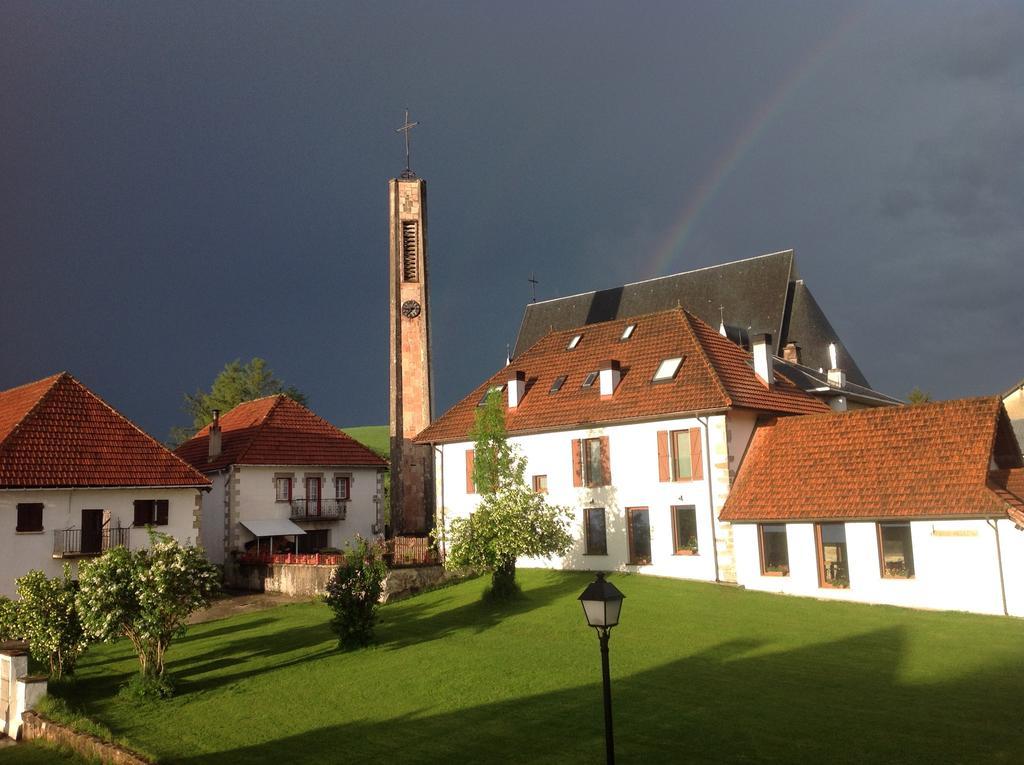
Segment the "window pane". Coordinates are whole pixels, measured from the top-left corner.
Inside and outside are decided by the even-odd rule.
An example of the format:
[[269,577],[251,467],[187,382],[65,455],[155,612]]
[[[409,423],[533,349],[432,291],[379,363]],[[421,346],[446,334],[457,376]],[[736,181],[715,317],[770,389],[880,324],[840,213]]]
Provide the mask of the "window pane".
[[788,543],[785,524],[771,524],[761,526],[762,555],[763,559],[763,573],[775,573],[785,575],[789,575],[788,548]]
[[683,431],[673,431],[672,438],[673,476],[674,480],[681,480],[690,479],[692,475],[692,471],[689,438],[689,431],[685,430]]
[[663,360],[660,364],[652,380],[657,381],[672,379],[678,370],[683,357],[676,357]]
[[290,498],[290,478],[277,478],[277,501],[288,501]]
[[880,524],[880,530],[882,562],[882,574],[888,578],[910,578],[915,576],[911,532],[909,523],[898,524]]
[[547,475],[537,475],[533,477],[533,488],[536,493],[547,493]]
[[600,439],[588,439],[584,441],[585,449],[586,472],[588,485],[597,486],[605,485],[605,479],[603,475],[601,455],[601,443]]
[[630,564],[649,564],[651,560],[651,542],[649,516],[648,508],[632,508],[627,510],[629,525],[630,557]]
[[695,506],[675,506],[673,510],[673,526],[675,537],[675,553],[686,553],[697,554],[698,548]]
[[592,555],[607,555],[605,516],[605,508],[587,508],[586,513],[586,553]]
[[840,523],[834,524],[820,524],[819,529],[821,544],[819,550],[819,557],[822,567],[823,583],[829,586],[844,588],[849,587],[849,575],[845,531],[845,525]]

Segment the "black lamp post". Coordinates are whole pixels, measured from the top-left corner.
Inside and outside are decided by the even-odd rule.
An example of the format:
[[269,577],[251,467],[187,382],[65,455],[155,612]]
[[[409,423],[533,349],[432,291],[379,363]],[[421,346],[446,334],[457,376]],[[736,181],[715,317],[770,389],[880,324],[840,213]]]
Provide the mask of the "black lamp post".
[[597,630],[600,644],[602,659],[603,686],[606,744],[606,760],[609,765],[614,765],[614,751],[610,683],[608,644],[610,635],[610,629],[618,624],[622,603],[624,596],[615,586],[605,580],[605,573],[597,573],[595,581],[590,584],[579,597],[582,604],[588,624]]

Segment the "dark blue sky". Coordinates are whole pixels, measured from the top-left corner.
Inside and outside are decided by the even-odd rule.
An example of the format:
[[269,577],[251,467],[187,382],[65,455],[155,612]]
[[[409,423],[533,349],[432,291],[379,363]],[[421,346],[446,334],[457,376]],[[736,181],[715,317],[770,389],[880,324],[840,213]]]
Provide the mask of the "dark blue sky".
[[1024,192],[1024,10],[1015,3],[504,3],[6,2],[0,5],[0,389],[67,369],[158,438],[182,423],[181,394],[207,385],[227,360],[263,356],[283,379],[307,392],[315,410],[340,425],[384,423],[387,417],[387,179],[402,170],[402,139],[394,133],[406,105],[422,123],[413,136],[413,168],[428,181],[434,351],[438,408],[444,410],[503,362],[530,293],[526,278],[535,270],[543,299],[794,247],[804,277],[869,379],[880,389],[901,396],[916,384],[942,398],[997,392],[1024,376],[1020,347]]

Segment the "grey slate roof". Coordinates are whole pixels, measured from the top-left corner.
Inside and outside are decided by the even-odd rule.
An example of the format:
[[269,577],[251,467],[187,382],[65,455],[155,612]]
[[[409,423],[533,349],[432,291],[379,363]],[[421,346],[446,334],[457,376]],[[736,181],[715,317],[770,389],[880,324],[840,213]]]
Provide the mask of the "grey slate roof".
[[[803,390],[807,392],[818,391],[824,388],[829,388],[827,372],[823,372],[776,357],[774,361],[774,368]],[[844,395],[851,400],[874,406],[903,405],[905,402],[897,398],[850,381],[848,376],[846,384],[843,388],[833,388],[835,395]]]
[[723,320],[732,339],[764,332],[770,332],[778,352],[787,341],[794,340],[801,346],[803,363],[812,368],[829,368],[827,344],[836,343],[839,366],[845,369],[849,381],[869,388],[868,382],[806,286],[797,276],[794,251],[789,250],[621,286],[526,305],[512,358],[524,352],[550,331],[564,330],[589,324],[657,312],[680,306],[689,310],[714,327],[718,327]]

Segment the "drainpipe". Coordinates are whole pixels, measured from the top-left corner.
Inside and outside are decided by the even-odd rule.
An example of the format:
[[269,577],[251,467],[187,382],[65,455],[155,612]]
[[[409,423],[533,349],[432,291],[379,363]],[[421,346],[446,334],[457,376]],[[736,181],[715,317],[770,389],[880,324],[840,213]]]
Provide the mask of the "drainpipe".
[[444,455],[443,446],[432,444],[434,450],[439,454],[440,458],[440,509],[442,533],[440,538],[441,544],[441,557],[443,562],[446,556],[446,538],[444,492]]
[[711,475],[712,467],[709,437],[709,417],[697,416],[697,420],[703,425],[704,437],[704,452],[707,465],[707,485],[712,535],[712,547],[715,572],[715,583],[721,583],[717,545],[717,531]]
[[1005,584],[1003,564],[1001,552],[1001,545],[998,527],[998,519],[986,519],[986,523],[992,527],[995,533],[995,537],[1000,584],[1002,604],[1004,615],[1009,616]]

